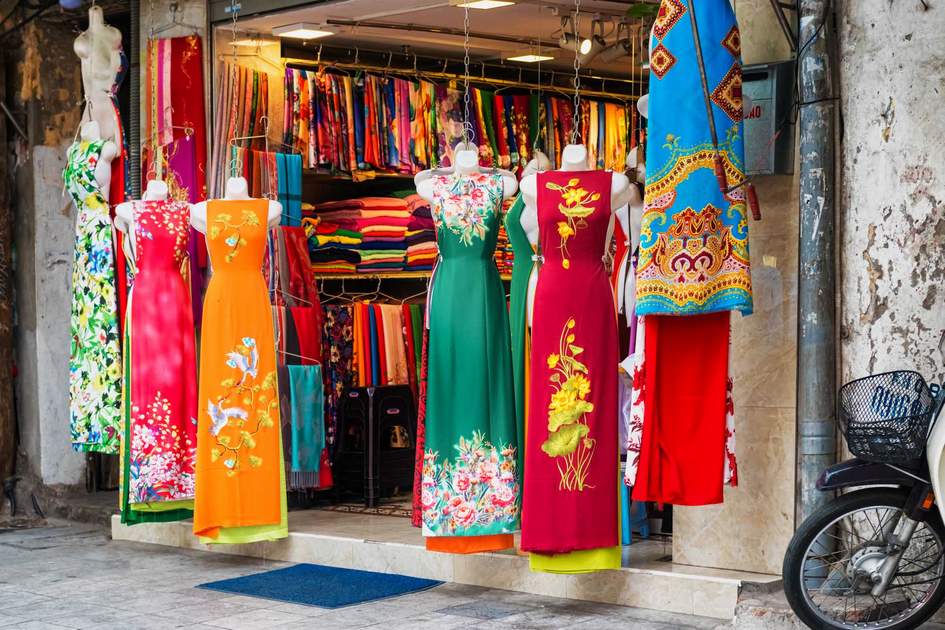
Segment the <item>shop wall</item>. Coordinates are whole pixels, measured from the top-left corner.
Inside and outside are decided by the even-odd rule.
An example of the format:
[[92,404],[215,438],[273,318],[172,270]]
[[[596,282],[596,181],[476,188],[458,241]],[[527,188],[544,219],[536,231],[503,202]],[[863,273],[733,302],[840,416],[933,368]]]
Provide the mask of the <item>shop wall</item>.
[[945,7],[938,3],[897,3],[892,4],[879,0],[838,3],[839,35],[840,99],[843,115],[839,228],[841,320],[841,381],[892,369],[914,369],[941,383],[945,348],[945,256],[945,162],[942,158],[942,139],[945,135],[945,117],[942,113],[942,97],[945,90]]
[[25,27],[14,73],[13,110],[24,113],[28,139],[18,145],[16,168],[15,282],[17,314],[16,346],[18,374],[16,384],[21,460],[27,466],[18,473],[34,475],[47,484],[78,484],[84,480],[84,458],[70,447],[68,362],[72,256],[76,215],[70,196],[63,194],[62,172],[67,148],[79,126],[81,110],[77,101],[82,92],[79,62],[72,49],[74,33],[65,25],[39,20]]
[[[799,208],[797,175],[760,176],[753,179],[762,205],[763,221],[749,221],[754,301],[754,313],[747,317],[732,315],[732,349],[737,453],[739,472],[738,488],[726,488],[724,505],[674,509],[673,561],[678,563],[775,574],[779,573],[785,549],[793,533],[796,406],[796,345],[798,216]],[[746,64],[790,60],[790,47],[782,34],[768,0],[739,0],[736,6],[741,33],[743,58]]]

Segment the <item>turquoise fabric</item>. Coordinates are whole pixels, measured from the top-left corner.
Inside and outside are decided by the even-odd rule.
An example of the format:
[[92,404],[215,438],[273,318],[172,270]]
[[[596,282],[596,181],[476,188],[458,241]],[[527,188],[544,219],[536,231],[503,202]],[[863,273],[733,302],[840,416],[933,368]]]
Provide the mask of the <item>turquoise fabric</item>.
[[320,365],[288,365],[291,417],[291,473],[318,473],[321,453],[325,446],[324,411],[324,398]]

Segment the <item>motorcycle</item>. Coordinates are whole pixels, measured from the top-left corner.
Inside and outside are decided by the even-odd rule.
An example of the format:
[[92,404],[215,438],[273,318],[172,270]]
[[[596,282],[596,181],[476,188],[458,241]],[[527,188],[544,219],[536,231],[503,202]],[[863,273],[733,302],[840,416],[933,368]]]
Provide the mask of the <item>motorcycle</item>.
[[945,401],[945,389],[929,386],[921,375],[912,371],[896,371],[871,376],[844,384],[838,395],[838,419],[849,450],[855,457],[827,468],[818,479],[817,490],[836,494],[799,525],[786,551],[783,566],[783,584],[788,603],[802,622],[814,629],[876,628],[898,630],[917,628],[945,603],[945,502],[942,493],[945,482],[945,420],[939,421]]

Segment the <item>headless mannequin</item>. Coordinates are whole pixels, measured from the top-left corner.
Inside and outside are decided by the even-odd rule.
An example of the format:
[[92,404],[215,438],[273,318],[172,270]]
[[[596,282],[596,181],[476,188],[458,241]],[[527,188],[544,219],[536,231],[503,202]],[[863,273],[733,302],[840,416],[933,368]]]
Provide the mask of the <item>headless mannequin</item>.
[[[616,212],[616,216],[627,239],[628,252],[627,257],[631,257],[639,245],[644,203],[642,188],[645,177],[645,163],[639,160],[637,150],[632,150],[627,157],[627,169],[635,174],[635,184],[630,187],[627,204],[619,208]],[[619,273],[617,286],[618,296],[618,312],[627,313],[626,304],[633,304],[635,292],[635,275],[628,265],[624,264]],[[627,324],[629,328],[632,322],[628,319]]]
[[[535,248],[538,244],[538,222],[537,199],[538,193],[537,174],[532,174],[523,178],[520,185],[525,205],[521,220],[530,241]],[[566,146],[562,152],[562,162],[561,171],[586,171],[591,170],[588,165],[588,155],[586,145],[571,144]],[[611,212],[627,203],[630,187],[629,179],[623,173],[612,173],[611,202]],[[537,274],[533,274],[534,280],[529,283],[527,302],[527,322],[531,327],[533,315],[535,289],[537,285]]]
[[119,122],[112,99],[116,78],[121,68],[121,31],[105,23],[102,8],[94,5],[89,10],[89,27],[74,40],[74,51],[81,61],[81,72],[86,103],[86,108],[83,117],[98,123],[102,137],[108,139],[116,139],[119,132]]
[[[248,183],[244,177],[231,177],[226,181],[224,200],[247,200],[251,199],[248,192]],[[207,226],[207,200],[191,205],[191,225],[201,233],[206,234]],[[268,206],[268,228],[270,229],[276,226],[281,222],[282,206],[279,202],[270,200]]]
[[[111,170],[111,163],[118,154],[118,148],[116,144],[108,139],[103,145],[97,162],[94,176],[104,199],[108,201],[110,192]],[[93,120],[82,124],[80,131],[80,138],[84,141],[97,141],[102,139],[99,124]]]
[[433,204],[434,200],[433,176],[454,173],[461,176],[466,176],[477,172],[488,173],[498,172],[502,175],[504,189],[502,198],[508,198],[514,196],[518,189],[518,183],[514,174],[506,170],[479,167],[479,155],[477,147],[473,144],[461,142],[455,146],[453,167],[445,169],[429,169],[422,171],[415,176],[414,181],[418,195]]
[[[135,227],[134,210],[135,201],[130,201],[119,204],[115,207],[115,215],[114,224],[116,228],[125,234],[133,255],[136,255]],[[142,196],[142,201],[165,201],[168,197],[168,188],[165,182],[155,179],[149,181]]]

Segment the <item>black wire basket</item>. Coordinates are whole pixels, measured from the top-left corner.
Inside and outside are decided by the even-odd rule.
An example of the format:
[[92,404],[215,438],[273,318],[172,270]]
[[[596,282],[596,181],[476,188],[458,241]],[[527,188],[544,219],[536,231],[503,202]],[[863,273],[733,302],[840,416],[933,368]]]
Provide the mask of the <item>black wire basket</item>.
[[920,458],[924,453],[929,427],[934,410],[934,396],[924,379],[919,373],[912,371],[893,371],[858,379],[844,385],[840,390],[838,398],[838,416],[850,451],[860,459],[876,462],[905,464]]

